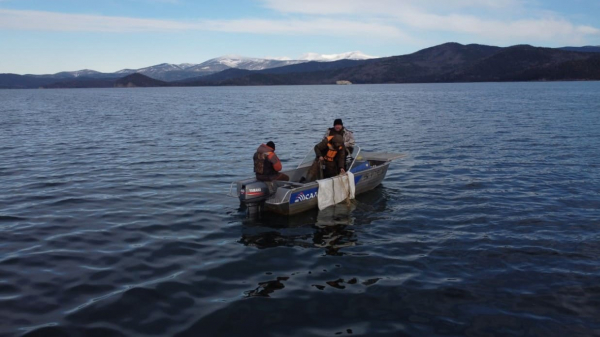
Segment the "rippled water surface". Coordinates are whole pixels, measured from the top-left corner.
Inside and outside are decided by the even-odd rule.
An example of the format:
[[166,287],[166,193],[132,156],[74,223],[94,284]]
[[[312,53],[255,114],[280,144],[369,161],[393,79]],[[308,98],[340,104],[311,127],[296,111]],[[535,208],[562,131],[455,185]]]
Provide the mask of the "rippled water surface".
[[[0,335],[130,336],[135,335],[220,336],[451,335],[455,336],[530,335],[600,335],[600,82],[580,83],[540,83],[266,87],[0,91]],[[293,167],[337,117],[341,117],[365,150],[407,153],[407,158],[392,163],[382,186],[358,196],[356,204],[290,217],[268,215],[260,219],[247,219],[237,200],[226,196],[230,182],[252,175],[252,155],[259,143],[274,139],[285,169]]]

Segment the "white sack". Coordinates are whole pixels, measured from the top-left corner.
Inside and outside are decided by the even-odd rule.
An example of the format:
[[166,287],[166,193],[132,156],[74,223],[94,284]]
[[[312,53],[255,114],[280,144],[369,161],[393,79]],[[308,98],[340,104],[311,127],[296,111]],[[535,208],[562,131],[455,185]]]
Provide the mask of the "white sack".
[[350,172],[346,172],[345,174],[330,178],[317,181],[319,185],[318,196],[318,204],[320,211],[328,207],[339,203],[347,199],[355,199],[355,189],[354,174]]

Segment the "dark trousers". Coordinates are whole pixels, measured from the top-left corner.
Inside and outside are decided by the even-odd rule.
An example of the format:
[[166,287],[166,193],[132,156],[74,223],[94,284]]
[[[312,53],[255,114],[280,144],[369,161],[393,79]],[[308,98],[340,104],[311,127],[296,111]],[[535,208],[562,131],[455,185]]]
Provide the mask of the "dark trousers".
[[323,178],[328,178],[333,177],[338,175],[339,171],[336,163],[328,161],[319,162],[318,160],[315,160],[312,165],[307,174],[306,181],[309,182],[319,179],[319,172],[321,169],[321,163],[326,167],[323,171]]
[[282,173],[278,173],[278,174],[272,176],[258,175],[257,173],[256,178],[256,179],[260,181],[289,181],[290,179],[288,175]]

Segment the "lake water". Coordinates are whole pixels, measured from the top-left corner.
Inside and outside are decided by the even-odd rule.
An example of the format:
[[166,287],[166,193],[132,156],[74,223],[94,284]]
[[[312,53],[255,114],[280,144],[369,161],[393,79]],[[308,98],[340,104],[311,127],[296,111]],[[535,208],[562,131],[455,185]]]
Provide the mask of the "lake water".
[[[600,335],[600,82],[514,83],[127,89],[37,90],[0,90],[0,335],[78,336],[224,336],[449,335],[453,336],[530,335],[554,336]],[[273,139],[285,169],[294,167],[337,118],[342,118],[364,150],[407,153],[407,157],[392,163],[382,186],[358,196],[356,204],[288,217],[268,215],[258,219],[247,219],[236,198],[226,197],[230,182],[252,176],[252,155],[259,144]]]

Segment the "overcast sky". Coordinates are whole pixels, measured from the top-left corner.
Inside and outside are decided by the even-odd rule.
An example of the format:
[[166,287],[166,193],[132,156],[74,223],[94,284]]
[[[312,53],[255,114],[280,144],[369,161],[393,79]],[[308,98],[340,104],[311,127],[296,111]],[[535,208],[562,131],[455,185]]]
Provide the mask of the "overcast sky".
[[377,56],[402,55],[445,42],[474,43],[502,46],[518,44],[552,47],[572,45],[600,45],[600,0],[445,0],[249,0],[219,1],[163,0],[0,0],[0,73],[39,74],[69,70],[92,69],[109,73],[125,68],[139,68],[160,63],[199,63],[218,56],[232,54],[254,57],[283,57],[295,59],[308,52],[331,54],[354,51]]

